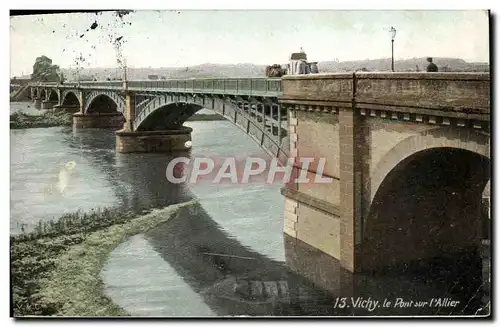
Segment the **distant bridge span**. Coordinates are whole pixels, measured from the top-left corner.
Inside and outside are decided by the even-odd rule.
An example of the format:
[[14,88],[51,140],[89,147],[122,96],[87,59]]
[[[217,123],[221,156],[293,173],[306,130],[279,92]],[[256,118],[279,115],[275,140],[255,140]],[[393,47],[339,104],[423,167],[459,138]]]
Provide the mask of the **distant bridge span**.
[[[185,121],[198,111],[204,108],[213,110],[237,126],[253,139],[272,156],[285,160],[289,155],[287,133],[288,126],[286,110],[279,105],[278,97],[281,93],[282,79],[255,78],[251,79],[202,79],[153,81],[103,82],[88,82],[59,84],[49,83],[33,85],[33,94],[42,94],[45,99],[44,103],[51,105],[47,94],[57,94],[57,103],[51,103],[56,107],[79,107],[78,112],[75,116],[75,127],[119,127],[123,124],[122,137],[127,141],[121,146],[117,144],[119,151],[127,152],[144,151],[169,151],[184,148],[183,144],[190,139],[189,130],[182,127]],[[132,133],[140,133],[142,144],[132,145]],[[144,136],[151,136],[153,145],[146,144]],[[119,114],[123,114],[123,120]]]

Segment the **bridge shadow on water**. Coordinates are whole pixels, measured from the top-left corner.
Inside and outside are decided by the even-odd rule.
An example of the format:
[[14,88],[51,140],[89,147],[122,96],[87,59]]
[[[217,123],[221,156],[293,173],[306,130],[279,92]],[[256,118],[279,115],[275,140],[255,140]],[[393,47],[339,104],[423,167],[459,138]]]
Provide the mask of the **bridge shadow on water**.
[[[216,315],[282,316],[443,315],[475,315],[481,306],[481,265],[478,253],[464,253],[458,257],[438,258],[424,262],[410,263],[371,275],[361,274],[353,275],[341,268],[337,260],[293,238],[283,235],[286,262],[274,260],[244,245],[234,236],[225,231],[200,205],[181,209],[175,217],[145,234],[145,238],[153,248],[202,299]],[[190,154],[119,154],[114,151],[114,134],[107,131],[94,131],[90,133],[83,132],[82,137],[71,146],[79,148],[92,165],[101,166],[123,207],[136,212],[164,207],[170,204],[187,201],[196,198],[186,185],[169,183],[165,177],[165,168],[172,158],[179,155],[186,156]]]
[[[235,238],[225,232],[207,213],[201,206],[182,209],[176,217],[146,234],[146,238],[153,247],[175,270],[217,315],[298,316],[427,315],[470,315],[476,313],[481,300],[477,292],[480,287],[480,265],[475,256],[421,262],[415,267],[407,266],[373,275],[353,275],[340,267],[340,263],[327,255],[285,235],[286,262],[275,261],[243,245]],[[384,300],[393,303],[383,307]]]
[[243,245],[235,238],[223,230],[200,205],[182,209],[176,217],[146,234],[146,238],[163,259],[168,262],[190,287],[203,298],[204,302],[218,315],[256,315],[260,316],[275,315],[297,315],[318,314],[315,310],[309,311],[302,309],[297,299],[301,298],[314,307],[322,302],[326,304],[332,301],[327,292],[321,290],[305,279],[289,270],[284,262],[275,261]]

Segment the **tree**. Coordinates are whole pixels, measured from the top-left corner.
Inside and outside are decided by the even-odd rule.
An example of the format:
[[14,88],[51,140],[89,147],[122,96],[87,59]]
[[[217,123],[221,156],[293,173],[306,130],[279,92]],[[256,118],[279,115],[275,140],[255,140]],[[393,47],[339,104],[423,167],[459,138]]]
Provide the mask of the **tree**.
[[59,81],[59,65],[52,65],[52,60],[46,56],[42,55],[41,57],[37,57],[34,65],[33,66],[33,72],[31,75],[31,79],[34,81]]
[[272,65],[266,66],[266,71],[265,69],[266,77],[281,77],[285,75],[286,75],[287,70],[281,67],[282,66],[278,64],[274,64]]
[[63,83],[67,80],[66,79],[64,75],[63,72],[60,72],[59,76],[58,74],[58,80],[60,84],[65,84]]

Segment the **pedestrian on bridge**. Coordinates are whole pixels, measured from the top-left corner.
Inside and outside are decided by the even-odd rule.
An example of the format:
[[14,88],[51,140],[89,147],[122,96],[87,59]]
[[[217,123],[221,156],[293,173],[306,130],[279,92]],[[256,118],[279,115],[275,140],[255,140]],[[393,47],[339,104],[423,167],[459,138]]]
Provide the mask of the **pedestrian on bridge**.
[[427,72],[438,72],[438,68],[436,64],[433,63],[433,59],[432,57],[428,57],[427,60],[429,63],[429,65],[427,67]]

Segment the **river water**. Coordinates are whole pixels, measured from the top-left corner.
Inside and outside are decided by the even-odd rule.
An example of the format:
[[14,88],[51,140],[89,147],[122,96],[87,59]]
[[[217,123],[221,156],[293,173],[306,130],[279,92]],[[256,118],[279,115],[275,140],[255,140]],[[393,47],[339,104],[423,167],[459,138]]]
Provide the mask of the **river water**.
[[[22,130],[11,130],[11,234],[17,233],[23,228],[29,230],[40,220],[56,218],[66,212],[87,211],[105,207],[118,207],[138,213],[197,198],[200,206],[181,210],[176,217],[149,232],[131,237],[111,253],[101,273],[105,293],[117,304],[134,316],[312,315],[475,314],[481,306],[480,268],[476,257],[466,258],[459,262],[429,263],[426,270],[394,275],[353,277],[341,269],[335,260],[291,240],[283,234],[283,198],[280,193],[280,185],[251,184],[244,186],[207,184],[191,185],[169,183],[165,177],[166,166],[173,157],[186,154],[116,154],[114,130],[77,130],[62,127]],[[263,150],[239,129],[227,121],[187,122],[192,129],[192,155],[208,155],[218,157],[266,156]],[[456,306],[393,306],[399,297],[400,301],[428,301],[447,298],[459,302]],[[60,172],[69,160],[76,163],[70,174],[66,175],[62,193]],[[31,111],[27,103],[13,103],[10,110]],[[383,300],[394,302],[389,308],[382,307]],[[302,261],[301,273],[295,272]]]

